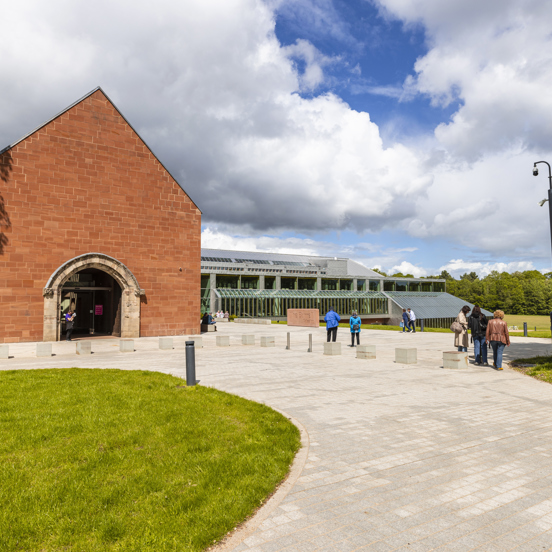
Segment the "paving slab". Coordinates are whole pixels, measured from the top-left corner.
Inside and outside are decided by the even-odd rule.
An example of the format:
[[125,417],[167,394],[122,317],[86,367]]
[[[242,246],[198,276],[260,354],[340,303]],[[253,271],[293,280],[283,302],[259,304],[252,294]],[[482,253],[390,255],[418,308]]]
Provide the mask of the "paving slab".
[[[254,552],[318,551],[479,550],[540,550],[552,547],[552,386],[505,368],[501,371],[473,365],[473,349],[469,350],[470,364],[463,370],[443,370],[443,352],[452,350],[454,334],[420,333],[363,330],[362,337],[377,347],[378,359],[370,361],[370,369],[356,359],[356,349],[347,347],[351,333],[340,327],[337,340],[342,344],[342,356],[324,356],[325,329],[295,328],[274,324],[270,326],[250,326],[247,331],[259,338],[274,337],[282,344],[290,330],[293,343],[308,343],[308,334],[313,333],[313,353],[307,353],[306,346],[288,350],[283,347],[217,347],[215,334],[203,334],[203,348],[196,350],[197,376],[202,385],[212,386],[272,406],[301,423],[308,435],[304,466],[283,498],[246,524],[243,530],[218,549]],[[0,370],[69,367],[156,370],[185,378],[185,336],[174,336],[174,350],[158,351],[158,338],[134,339],[134,355],[118,354],[118,340],[92,340],[92,355],[76,356],[74,344],[52,343],[53,358],[33,358],[36,344],[10,344],[10,361],[0,363]],[[551,341],[512,337],[512,346],[505,349],[505,360],[552,353]],[[417,348],[417,365],[395,363],[395,348]],[[241,341],[244,326],[231,323],[219,326],[218,335]]]

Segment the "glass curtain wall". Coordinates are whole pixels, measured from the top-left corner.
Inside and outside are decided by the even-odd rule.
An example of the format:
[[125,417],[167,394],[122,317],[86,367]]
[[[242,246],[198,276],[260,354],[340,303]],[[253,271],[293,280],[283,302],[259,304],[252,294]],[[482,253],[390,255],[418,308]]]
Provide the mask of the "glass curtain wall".
[[204,313],[209,311],[210,307],[210,275],[201,275],[201,314],[203,315]]

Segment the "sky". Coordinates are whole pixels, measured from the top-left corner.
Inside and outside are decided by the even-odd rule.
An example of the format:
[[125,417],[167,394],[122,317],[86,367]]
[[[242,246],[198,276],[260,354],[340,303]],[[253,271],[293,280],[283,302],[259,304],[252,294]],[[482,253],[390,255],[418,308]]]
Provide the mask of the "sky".
[[493,271],[552,270],[548,204],[538,205],[547,195],[547,167],[541,164],[539,177],[531,175],[534,161],[552,161],[552,93],[552,3],[546,0],[219,0],[97,0],[91,3],[80,0],[21,0],[4,11],[0,47],[2,67],[0,94],[0,147],[7,146],[97,86],[101,86],[203,212],[202,247],[350,257],[370,267],[422,276],[448,271],[455,276],[475,270],[481,277]]

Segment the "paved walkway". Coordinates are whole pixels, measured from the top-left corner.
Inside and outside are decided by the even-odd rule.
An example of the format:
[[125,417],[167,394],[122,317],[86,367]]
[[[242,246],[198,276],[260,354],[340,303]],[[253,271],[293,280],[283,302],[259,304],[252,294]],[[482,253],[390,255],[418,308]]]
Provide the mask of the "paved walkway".
[[[442,369],[442,350],[452,350],[453,334],[402,334],[386,331],[363,331],[361,341],[377,345],[378,360],[357,360],[346,330],[338,330],[344,349],[341,357],[322,356],[325,330],[231,324],[220,326],[218,334],[203,334],[205,348],[197,350],[197,378],[204,384],[271,405],[298,420],[309,434],[308,458],[300,476],[280,504],[233,550],[254,552],[365,551],[527,551],[552,550],[552,386],[511,371],[477,367],[454,371]],[[74,344],[55,343],[55,358],[32,359],[33,345],[12,345],[9,352],[16,358],[0,361],[0,369],[82,366],[156,370],[181,376],[185,375],[184,337],[176,339],[174,351],[158,351],[156,338],[137,339],[134,353],[117,353],[117,342],[100,340],[92,342],[94,354],[85,358],[73,354]],[[516,337],[512,346],[506,349],[506,359],[551,352],[550,341]],[[418,365],[394,364],[394,347],[406,345],[418,347]],[[276,348],[259,348],[260,335],[276,335]],[[231,348],[215,347],[215,335],[231,335]],[[240,335],[255,333],[257,345],[242,347]],[[307,335],[314,333],[314,353],[307,353]],[[285,350],[286,333],[292,331],[292,350]]]

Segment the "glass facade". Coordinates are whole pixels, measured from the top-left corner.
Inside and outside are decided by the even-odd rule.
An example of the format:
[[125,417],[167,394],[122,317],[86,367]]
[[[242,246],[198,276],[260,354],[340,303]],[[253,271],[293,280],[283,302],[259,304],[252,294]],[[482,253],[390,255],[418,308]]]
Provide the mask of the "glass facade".
[[369,283],[369,290],[372,291],[381,291],[380,286],[381,288],[381,282],[378,280],[370,280]]
[[298,281],[298,289],[301,290],[309,290],[311,291],[316,290],[316,284],[317,282],[315,278],[299,278]]
[[336,279],[329,279],[323,278],[322,281],[322,290],[327,291],[334,291],[338,289],[338,280]]
[[265,289],[270,290],[276,289],[275,278],[276,277],[273,277],[265,276]]
[[257,276],[241,276],[241,289],[259,289],[259,277]]
[[204,313],[209,311],[210,307],[210,275],[201,275],[201,314],[203,315]]
[[384,283],[384,291],[395,291],[395,282],[393,281],[389,281],[385,280]]
[[218,288],[239,289],[239,276],[221,275],[216,275],[216,287]]
[[297,278],[290,278],[282,277],[281,280],[281,289],[292,290],[298,289],[297,288]]
[[408,291],[408,283],[403,281],[396,281],[395,284],[395,291],[400,292],[404,292]]
[[352,291],[353,289],[353,280],[340,279],[339,284],[339,289],[341,290]]

